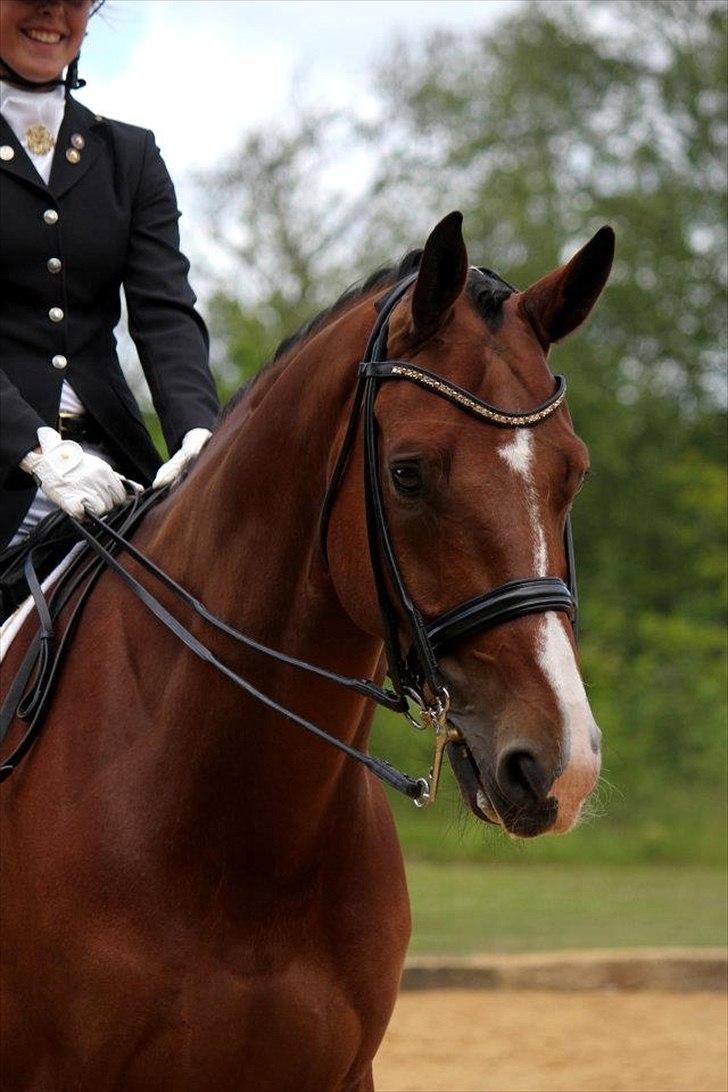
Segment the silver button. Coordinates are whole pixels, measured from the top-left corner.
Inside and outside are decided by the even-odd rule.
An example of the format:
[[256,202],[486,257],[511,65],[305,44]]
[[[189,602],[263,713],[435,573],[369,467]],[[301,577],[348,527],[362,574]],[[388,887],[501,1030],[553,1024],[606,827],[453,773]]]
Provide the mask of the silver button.
[[15,152],[12,146],[6,145],[2,145],[0,148],[0,160],[5,161],[9,161],[13,159],[15,155]]
[[52,225],[58,222],[59,216],[58,212],[54,209],[46,209],[43,214],[43,218],[46,224]]
[[70,138],[70,142],[73,148],[81,150],[85,147],[85,140],[83,136],[78,133],[73,133]]
[[62,370],[66,368],[68,363],[67,358],[63,355],[59,354],[54,356],[51,361],[52,365],[55,369]]
[[54,274],[60,272],[62,268],[62,261],[58,258],[54,257],[47,260],[47,268],[49,272]]
[[48,314],[51,321],[56,323],[61,322],[64,318],[64,313],[62,309],[58,307],[53,307],[49,310]]

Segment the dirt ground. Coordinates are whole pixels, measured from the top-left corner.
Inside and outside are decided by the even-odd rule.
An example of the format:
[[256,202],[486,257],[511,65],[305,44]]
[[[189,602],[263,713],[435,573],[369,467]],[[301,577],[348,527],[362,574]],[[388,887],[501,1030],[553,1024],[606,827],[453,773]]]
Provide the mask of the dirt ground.
[[725,996],[715,992],[573,992],[486,990],[427,990],[402,993],[374,1067],[376,1092],[672,1092],[724,1092],[728,1087]]

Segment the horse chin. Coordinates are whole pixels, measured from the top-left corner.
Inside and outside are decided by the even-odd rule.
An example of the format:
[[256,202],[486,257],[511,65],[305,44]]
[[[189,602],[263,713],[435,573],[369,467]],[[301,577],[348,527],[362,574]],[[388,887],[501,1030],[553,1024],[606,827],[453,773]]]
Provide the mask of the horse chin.
[[532,838],[553,829],[557,819],[558,805],[554,798],[550,797],[536,807],[528,810],[508,802],[480,768],[466,741],[462,739],[448,745],[448,757],[463,797],[477,819],[500,827],[513,838]]

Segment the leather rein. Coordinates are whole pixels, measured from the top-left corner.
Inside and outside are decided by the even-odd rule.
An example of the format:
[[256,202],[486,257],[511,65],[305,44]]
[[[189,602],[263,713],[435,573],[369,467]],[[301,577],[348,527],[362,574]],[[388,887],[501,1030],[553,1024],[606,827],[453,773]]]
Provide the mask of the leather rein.
[[[375,401],[383,380],[409,381],[490,424],[506,428],[533,427],[560,408],[565,398],[566,380],[557,375],[555,392],[531,412],[508,412],[484,402],[466,390],[408,362],[387,359],[388,321],[393,309],[416,278],[415,272],[397,284],[383,299],[361,363],[346,433],[323,501],[320,525],[321,550],[327,561],[328,528],[333,507],[349,461],[361,419],[363,424],[365,507],[370,556],[383,627],[387,670],[393,690],[369,681],[344,676],[270,648],[222,621],[137,549],[127,537],[160,493],[132,498],[120,521],[114,513],[104,521],[87,511],[87,523],[68,517],[88,548],[71,578],[54,589],[51,608],[45,600],[29,554],[24,568],[40,620],[40,628],[0,710],[0,740],[15,716],[30,723],[23,737],[0,768],[0,782],[12,773],[38,736],[61,661],[86,599],[104,569],[110,567],[164,626],[193,653],[255,699],[366,766],[377,777],[421,806],[434,802],[446,744],[462,737],[448,721],[449,695],[438,665],[438,655],[464,638],[524,615],[554,610],[564,612],[576,623],[577,595],[570,519],[564,527],[568,584],[556,577],[534,577],[511,581],[425,621],[410,596],[396,558],[383,500]],[[346,688],[386,708],[404,714],[414,727],[434,730],[434,752],[429,777],[413,778],[379,759],[358,750],[298,714],[280,705],[222,662],[148,591],[115,557],[122,549],[198,616],[227,637],[274,660]],[[75,605],[57,650],[53,656],[53,623],[86,576],[87,581]],[[411,646],[403,655],[399,634],[403,620]],[[28,694],[25,685],[35,669],[35,680]]]

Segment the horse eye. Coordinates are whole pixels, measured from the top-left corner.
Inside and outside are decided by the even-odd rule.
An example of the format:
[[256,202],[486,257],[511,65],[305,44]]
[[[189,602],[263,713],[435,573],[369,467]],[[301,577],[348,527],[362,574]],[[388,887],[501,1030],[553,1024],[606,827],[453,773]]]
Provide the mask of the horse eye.
[[423,486],[423,478],[419,466],[415,463],[410,462],[399,464],[391,468],[391,476],[395,487],[398,492],[403,495],[411,496],[419,494],[422,490]]

